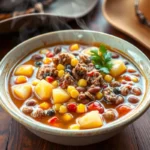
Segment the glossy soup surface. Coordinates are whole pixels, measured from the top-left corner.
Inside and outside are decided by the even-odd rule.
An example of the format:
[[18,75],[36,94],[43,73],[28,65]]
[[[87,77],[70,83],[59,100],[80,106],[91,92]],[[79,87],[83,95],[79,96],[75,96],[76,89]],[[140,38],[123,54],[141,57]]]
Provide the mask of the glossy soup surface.
[[43,48],[33,52],[20,62],[13,70],[10,76],[8,85],[9,85],[10,96],[15,104],[22,112],[38,121],[48,125],[60,128],[76,130],[102,127],[109,123],[118,119],[128,113],[137,106],[142,99],[144,94],[144,79],[138,69],[127,59],[121,55],[113,51],[111,48],[107,47],[107,51],[112,54],[111,59],[113,66],[109,73],[105,74],[96,69],[91,58],[91,50],[95,49],[98,51],[100,44],[95,44],[95,46],[84,45],[75,43],[64,45],[56,45],[49,47]]

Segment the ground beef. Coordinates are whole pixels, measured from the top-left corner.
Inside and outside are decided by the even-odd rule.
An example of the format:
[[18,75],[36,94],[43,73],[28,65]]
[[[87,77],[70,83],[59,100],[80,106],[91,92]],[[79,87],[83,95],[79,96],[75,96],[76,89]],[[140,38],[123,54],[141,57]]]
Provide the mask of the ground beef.
[[85,79],[86,77],[87,71],[86,66],[87,65],[83,64],[78,63],[75,67],[74,69],[73,67],[72,73],[73,77],[77,80],[81,79],[81,78]]
[[79,55],[79,59],[80,57],[79,61],[80,63],[84,63],[87,64],[91,62],[90,57],[85,55]]
[[42,79],[43,79],[47,76],[57,77],[58,72],[56,68],[51,66],[46,65],[41,67],[40,67],[37,74],[37,78],[41,80]]
[[52,60],[55,65],[62,64],[62,65],[66,65],[71,63],[71,56],[69,54],[65,53],[63,53],[59,54],[56,58],[55,56]]
[[65,89],[70,85],[75,85],[75,81],[73,77],[68,73],[66,74],[61,78],[60,79],[59,83],[60,81],[60,84],[61,88]]
[[107,103],[114,104],[118,105],[119,104],[124,102],[124,98],[122,96],[118,95],[113,92],[113,88],[107,88],[103,90],[104,98],[104,99]]

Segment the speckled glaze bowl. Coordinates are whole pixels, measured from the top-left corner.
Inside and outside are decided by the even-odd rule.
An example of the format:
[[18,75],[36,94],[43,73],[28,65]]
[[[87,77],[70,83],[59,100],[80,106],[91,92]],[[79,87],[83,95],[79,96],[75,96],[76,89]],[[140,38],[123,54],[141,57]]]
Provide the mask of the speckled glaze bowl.
[[[150,99],[149,94],[150,96],[150,62],[148,58],[137,48],[131,44],[119,38],[104,33],[82,30],[68,30],[64,31],[61,31],[44,34],[33,38],[26,41],[22,43],[13,49],[5,56],[1,62],[0,67],[0,76],[1,80],[0,85],[0,103],[3,108],[16,120],[38,136],[49,141],[65,145],[86,145],[91,144],[102,141],[109,138],[114,135],[120,131],[126,126],[135,120],[139,117],[146,111],[149,106]],[[36,121],[29,117],[23,114],[14,104],[11,99],[9,95],[7,84],[7,79],[8,81],[9,74],[18,61],[19,61],[35,49],[44,46],[45,44],[60,43],[65,43],[65,41],[79,42],[79,41],[84,43],[91,44],[95,42],[99,42],[107,44],[113,48],[117,48],[119,53],[121,53],[136,65],[143,75],[145,79],[145,94],[143,99],[135,109],[125,116],[119,119],[100,128],[85,130],[74,131],[56,128],[48,126]]]

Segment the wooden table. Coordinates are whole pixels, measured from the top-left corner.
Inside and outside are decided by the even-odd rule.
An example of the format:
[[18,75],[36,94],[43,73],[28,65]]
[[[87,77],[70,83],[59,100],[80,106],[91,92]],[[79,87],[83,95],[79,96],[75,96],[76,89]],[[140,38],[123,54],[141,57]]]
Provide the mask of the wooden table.
[[[150,150],[150,109],[142,116],[136,121],[128,126],[127,128],[117,135],[103,142],[88,146],[80,147],[64,146],[48,142],[38,137],[26,129],[25,127],[18,123],[13,119],[1,108],[0,109],[0,150],[41,150],[81,150],[79,149],[86,150],[92,150],[96,149],[107,150]],[[75,28],[83,28],[104,32],[109,33],[124,39],[135,45],[139,48],[150,58],[150,53],[147,49],[142,46],[137,42],[112,27],[104,18],[100,9],[102,5],[102,2],[99,2],[96,8],[87,16],[79,20],[78,21],[78,26],[75,21],[71,21],[69,24],[70,27]],[[6,37],[1,35],[0,40],[0,58],[1,58],[13,47],[17,44],[17,41],[15,41],[15,34]]]

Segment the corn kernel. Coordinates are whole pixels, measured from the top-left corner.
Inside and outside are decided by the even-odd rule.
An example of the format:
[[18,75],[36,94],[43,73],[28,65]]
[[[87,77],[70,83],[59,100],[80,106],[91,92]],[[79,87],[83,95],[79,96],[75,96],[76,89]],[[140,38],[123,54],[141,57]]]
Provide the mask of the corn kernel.
[[80,125],[76,124],[73,124],[69,126],[69,129],[75,130],[79,130],[80,129]]
[[74,86],[68,86],[67,89],[68,94],[70,94],[72,90],[76,90]]
[[15,83],[18,84],[27,82],[27,77],[25,76],[19,76],[17,77],[16,78]]
[[50,58],[46,57],[43,61],[44,64],[48,64],[53,60]]
[[80,79],[78,82],[78,86],[84,87],[87,86],[87,81],[84,79]]
[[77,58],[73,58],[72,60],[71,58],[71,64],[72,66],[76,66],[78,63],[79,62]]
[[46,102],[44,102],[40,104],[40,108],[41,108],[45,110],[49,108],[50,106],[50,104]]
[[58,64],[56,68],[58,69],[56,70],[64,70],[65,68],[65,66],[61,64]]
[[134,82],[138,82],[140,80],[136,77],[131,77],[131,80]]
[[62,116],[63,121],[66,121],[67,122],[72,120],[73,119],[73,115],[69,113],[67,113]]
[[111,75],[105,75],[104,80],[107,82],[111,82],[113,78]]
[[43,49],[39,52],[42,54],[46,54],[50,51],[47,49]]
[[59,109],[59,113],[66,113],[67,111],[67,107],[63,105],[61,105]]
[[32,81],[32,85],[35,86],[41,81],[37,79],[36,79]]
[[77,107],[77,113],[85,113],[86,111],[86,106],[83,104],[79,104]]
[[103,96],[103,94],[101,92],[97,92],[96,95],[96,97],[99,101]]
[[73,51],[75,51],[79,49],[79,44],[74,44],[70,46],[70,50]]
[[79,96],[79,92],[75,89],[76,90],[71,90],[70,94],[72,98],[77,98]]
[[61,104],[55,104],[53,108],[54,108],[55,111],[59,111]]
[[59,70],[58,73],[58,77],[62,77],[65,73],[64,70]]
[[51,83],[55,89],[56,88],[58,87],[58,81],[56,80]]

